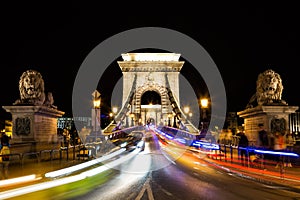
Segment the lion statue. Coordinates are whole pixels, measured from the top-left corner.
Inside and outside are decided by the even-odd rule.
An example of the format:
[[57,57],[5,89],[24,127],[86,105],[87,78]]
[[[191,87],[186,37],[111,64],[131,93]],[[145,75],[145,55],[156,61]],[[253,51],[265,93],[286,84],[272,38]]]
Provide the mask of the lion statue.
[[258,105],[276,105],[274,104],[283,105],[287,105],[285,101],[281,99],[282,97],[282,93],[283,89],[282,80],[279,74],[270,69],[269,69],[261,73],[260,73],[256,82],[256,92],[251,98],[246,108],[250,108],[254,107]]
[[20,99],[19,99],[14,103],[17,104],[26,104],[43,105],[43,104],[45,100],[44,85],[44,81],[41,74],[38,72],[34,70],[28,70],[22,73],[19,81],[19,85]]

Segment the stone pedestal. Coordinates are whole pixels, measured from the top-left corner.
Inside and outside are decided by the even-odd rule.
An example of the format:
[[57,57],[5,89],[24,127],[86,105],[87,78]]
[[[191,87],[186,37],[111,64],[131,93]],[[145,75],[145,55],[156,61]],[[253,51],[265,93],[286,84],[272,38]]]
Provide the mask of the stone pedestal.
[[12,114],[12,121],[13,125],[12,134],[11,144],[15,146],[28,146],[23,151],[38,151],[51,148],[49,146],[57,143],[57,118],[62,116],[65,113],[54,108],[46,106],[22,105],[15,105],[13,106],[3,106],[4,109]]
[[249,140],[249,145],[258,145],[258,134],[259,128],[258,126],[260,123],[264,124],[265,129],[268,133],[272,135],[276,131],[289,131],[289,114],[294,113],[298,110],[298,106],[276,105],[269,105],[265,106],[259,106],[241,111],[237,113],[240,117],[244,118],[244,129],[247,136]]

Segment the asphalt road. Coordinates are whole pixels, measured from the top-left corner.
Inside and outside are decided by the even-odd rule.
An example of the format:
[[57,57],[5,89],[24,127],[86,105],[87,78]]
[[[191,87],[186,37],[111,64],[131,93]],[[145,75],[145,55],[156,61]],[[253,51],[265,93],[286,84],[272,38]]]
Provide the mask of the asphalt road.
[[[300,194],[292,191],[287,188],[268,185],[256,182],[248,178],[244,178],[210,164],[205,161],[186,149],[178,148],[170,144],[161,144],[154,133],[153,138],[145,142],[147,143],[144,151],[137,154],[132,155],[129,160],[125,161],[120,165],[113,167],[113,174],[105,183],[82,195],[71,199],[98,200],[138,200],[142,199],[173,200],[180,200],[184,199],[189,200],[203,199],[222,200],[231,199],[229,200],[253,199],[257,200],[264,199],[268,199],[273,200],[278,199],[282,200],[287,199],[300,199]],[[130,152],[126,155],[122,155],[127,157],[134,152]]]

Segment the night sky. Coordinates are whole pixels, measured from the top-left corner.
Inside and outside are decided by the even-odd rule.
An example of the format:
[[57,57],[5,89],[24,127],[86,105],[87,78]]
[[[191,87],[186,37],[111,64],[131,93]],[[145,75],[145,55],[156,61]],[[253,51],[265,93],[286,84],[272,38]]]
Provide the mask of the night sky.
[[[45,84],[45,90],[53,93],[55,104],[59,109],[66,112],[65,116],[72,116],[72,90],[77,71],[85,58],[93,48],[109,37],[126,30],[141,27],[160,27],[172,29],[187,35],[197,41],[209,54],[217,66],[222,76],[226,90],[228,111],[240,111],[244,109],[256,89],[256,82],[258,74],[268,69],[272,69],[282,77],[284,89],[282,98],[290,105],[299,105],[299,77],[297,72],[299,67],[299,21],[300,17],[298,6],[282,2],[277,4],[270,4],[239,5],[235,3],[218,5],[205,5],[200,3],[197,7],[193,5],[179,6],[175,8],[163,8],[158,5],[141,5],[140,9],[129,6],[120,10],[116,10],[116,6],[123,7],[123,5],[84,5],[72,3],[68,4],[18,4],[1,6],[0,19],[1,23],[0,52],[1,79],[0,106],[10,105],[19,98],[18,83],[21,74],[28,69],[35,69],[42,74]],[[114,76],[109,76],[109,86],[107,79],[102,77],[99,85],[104,100],[110,99],[110,92],[104,90],[117,82],[122,74],[118,66],[114,62],[107,70],[107,75],[113,72]],[[187,67],[182,69],[184,77],[194,79]],[[6,118],[10,116],[2,109],[0,113],[1,118]],[[109,109],[110,105],[106,104],[105,106]]]

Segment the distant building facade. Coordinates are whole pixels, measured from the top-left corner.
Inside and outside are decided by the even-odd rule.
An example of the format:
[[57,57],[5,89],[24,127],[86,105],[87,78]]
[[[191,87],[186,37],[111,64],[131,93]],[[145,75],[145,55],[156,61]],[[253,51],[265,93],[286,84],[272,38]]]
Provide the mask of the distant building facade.
[[58,118],[57,127],[57,128],[62,129],[66,129],[70,130],[75,128],[75,124],[74,121],[76,121],[76,125],[77,124],[81,127],[76,127],[76,128],[80,130],[81,128],[86,127],[90,127],[92,126],[92,122],[91,117],[76,117],[72,118],[68,117],[60,117],[62,118]]

